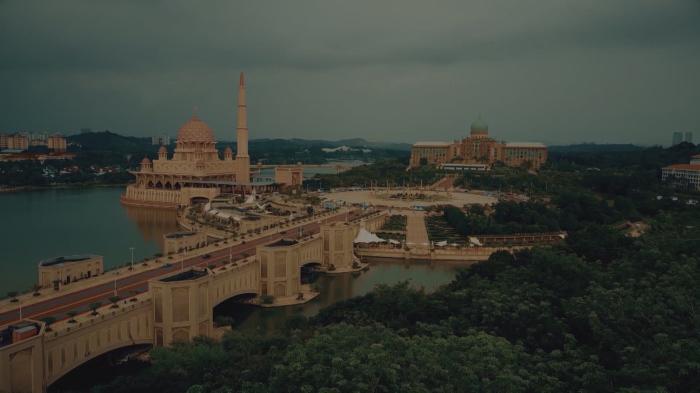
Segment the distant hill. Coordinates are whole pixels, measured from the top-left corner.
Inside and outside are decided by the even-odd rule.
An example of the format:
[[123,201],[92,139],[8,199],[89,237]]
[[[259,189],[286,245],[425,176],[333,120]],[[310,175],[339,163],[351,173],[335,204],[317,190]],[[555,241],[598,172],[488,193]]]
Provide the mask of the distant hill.
[[101,132],[91,132],[68,136],[67,139],[69,143],[79,146],[80,150],[95,151],[106,151],[124,153],[134,153],[154,150],[158,147],[151,146],[151,139],[147,137],[135,137],[125,136],[109,131],[103,131]]
[[622,152],[637,151],[645,149],[645,147],[629,144],[608,144],[584,143],[583,144],[561,145],[548,146],[548,150],[551,152],[564,153],[584,153],[607,152]]
[[[290,139],[254,139],[249,142],[249,150],[252,162],[262,161],[270,164],[303,162],[308,163],[322,163],[334,160],[351,160],[370,161],[391,158],[406,158],[411,145],[390,143],[370,142],[360,138],[348,139],[339,141],[311,140],[294,138]],[[159,147],[151,144],[151,139],[147,137],[139,137],[125,136],[109,131],[83,133],[66,137],[73,151],[81,152],[85,154],[107,152],[112,154],[131,155],[138,157],[148,156],[154,159]],[[228,145],[235,150],[236,145],[235,141],[218,141],[217,148],[222,152]],[[169,149],[171,156],[174,147],[172,143]]]

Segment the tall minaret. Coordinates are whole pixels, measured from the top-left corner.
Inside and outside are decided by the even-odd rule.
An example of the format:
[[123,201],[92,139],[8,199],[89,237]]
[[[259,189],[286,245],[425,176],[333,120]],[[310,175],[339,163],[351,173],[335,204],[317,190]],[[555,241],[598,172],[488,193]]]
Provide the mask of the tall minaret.
[[240,184],[248,184],[250,181],[250,161],[248,153],[248,140],[247,113],[244,73],[241,71],[239,81],[237,119],[237,125],[236,129],[237,139],[236,165],[237,169],[236,174],[236,181]]
[[248,138],[247,115],[245,84],[244,73],[241,71],[239,81],[238,101],[237,120],[237,126],[236,130],[237,136],[237,153],[236,157],[239,158],[248,157]]

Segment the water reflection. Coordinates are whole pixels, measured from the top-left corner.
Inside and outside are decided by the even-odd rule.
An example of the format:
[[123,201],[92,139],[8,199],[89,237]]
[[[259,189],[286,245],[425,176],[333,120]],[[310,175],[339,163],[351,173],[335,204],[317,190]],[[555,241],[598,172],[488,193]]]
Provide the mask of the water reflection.
[[162,251],[164,244],[163,235],[178,230],[177,219],[177,214],[175,210],[171,209],[164,209],[129,206],[122,206],[126,213],[128,218],[136,225],[145,242],[153,242],[157,243],[160,250]]
[[238,303],[234,300],[225,302],[215,308],[215,316],[228,316],[234,319],[236,328],[242,331],[257,331],[264,334],[270,333],[283,327],[286,321],[293,315],[302,315],[308,317],[315,315],[323,308],[343,300],[368,293],[380,284],[394,284],[404,281],[409,281],[413,286],[418,288],[422,287],[427,291],[432,291],[442,285],[449,283],[454,277],[457,269],[451,265],[430,263],[381,261],[372,260],[369,270],[357,274],[325,275],[320,276],[315,284],[319,286],[321,294],[315,299],[306,304],[279,308],[261,308],[249,305]]

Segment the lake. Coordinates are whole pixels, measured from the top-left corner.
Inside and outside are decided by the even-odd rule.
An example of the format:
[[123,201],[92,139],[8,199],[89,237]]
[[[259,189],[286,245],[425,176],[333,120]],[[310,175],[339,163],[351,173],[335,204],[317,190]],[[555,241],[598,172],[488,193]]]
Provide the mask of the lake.
[[138,260],[162,251],[162,235],[177,229],[175,212],[171,210],[150,209],[121,206],[119,199],[124,187],[103,188],[58,189],[9,193],[0,193],[0,216],[2,220],[0,227],[0,296],[4,296],[7,291],[28,289],[37,281],[37,265],[40,260],[56,256],[87,253],[103,255],[105,268],[113,267],[130,261],[130,247],[134,247],[134,258]]

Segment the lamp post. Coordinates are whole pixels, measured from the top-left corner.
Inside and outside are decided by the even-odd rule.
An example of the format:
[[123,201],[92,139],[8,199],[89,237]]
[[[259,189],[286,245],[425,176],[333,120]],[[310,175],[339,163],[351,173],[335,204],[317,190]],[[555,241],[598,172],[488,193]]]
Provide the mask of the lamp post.
[[134,247],[132,246],[133,247],[129,247],[131,254],[131,263],[130,270],[133,270],[134,260]]

